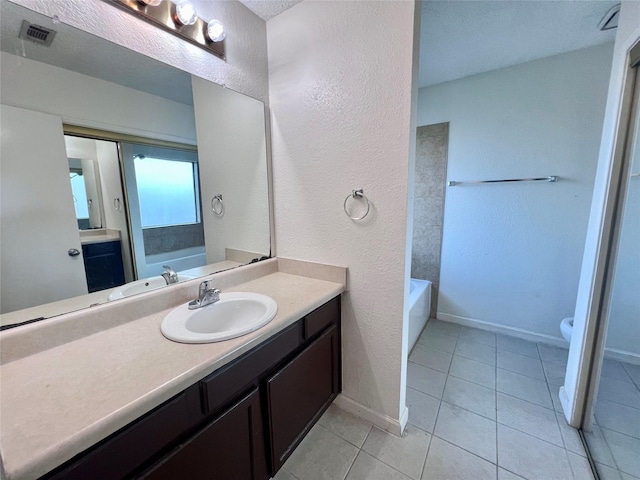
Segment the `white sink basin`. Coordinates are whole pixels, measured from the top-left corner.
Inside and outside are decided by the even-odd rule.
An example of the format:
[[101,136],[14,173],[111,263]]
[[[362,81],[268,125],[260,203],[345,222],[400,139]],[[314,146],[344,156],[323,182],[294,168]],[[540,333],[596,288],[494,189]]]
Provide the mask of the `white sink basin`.
[[[168,286],[164,278],[160,276],[154,277],[131,282],[115,289],[109,294],[108,299],[110,301],[150,291],[166,286]],[[178,282],[182,282],[190,280],[198,277],[191,275],[178,274]]]
[[220,300],[215,303],[193,310],[188,310],[188,304],[184,304],[171,311],[164,319],[161,325],[161,330],[164,336],[172,340],[183,343],[203,343],[218,342],[245,335],[254,331],[269,323],[275,316],[277,312],[277,303],[271,298],[262,294],[252,293],[230,292],[232,293],[220,293]]

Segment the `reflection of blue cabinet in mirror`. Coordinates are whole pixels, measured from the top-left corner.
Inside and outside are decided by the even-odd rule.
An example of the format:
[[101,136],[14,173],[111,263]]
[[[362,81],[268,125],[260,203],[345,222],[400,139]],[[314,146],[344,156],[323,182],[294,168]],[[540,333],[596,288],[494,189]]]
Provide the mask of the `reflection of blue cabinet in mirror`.
[[118,240],[114,241],[86,244],[82,246],[88,289],[89,293],[119,286],[125,284],[123,263],[121,249],[121,242]]

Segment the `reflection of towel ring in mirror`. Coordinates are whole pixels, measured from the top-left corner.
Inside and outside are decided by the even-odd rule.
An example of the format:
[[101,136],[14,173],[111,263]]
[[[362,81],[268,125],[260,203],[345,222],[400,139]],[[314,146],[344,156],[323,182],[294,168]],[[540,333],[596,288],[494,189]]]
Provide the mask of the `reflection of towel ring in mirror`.
[[214,214],[218,216],[222,216],[224,213],[224,205],[221,193],[213,197],[211,201],[211,207]]
[[[370,203],[368,199],[364,194],[362,189],[356,189],[358,190],[353,190],[351,194],[346,197],[344,203],[343,208],[348,217],[353,220],[361,220],[365,218],[368,214],[370,210]],[[363,199],[366,203],[366,210],[364,214],[359,217],[355,217],[350,215],[347,209],[347,203],[350,198],[359,199]]]
[[121,203],[120,198],[114,198],[114,208],[118,211],[122,210],[121,209]]

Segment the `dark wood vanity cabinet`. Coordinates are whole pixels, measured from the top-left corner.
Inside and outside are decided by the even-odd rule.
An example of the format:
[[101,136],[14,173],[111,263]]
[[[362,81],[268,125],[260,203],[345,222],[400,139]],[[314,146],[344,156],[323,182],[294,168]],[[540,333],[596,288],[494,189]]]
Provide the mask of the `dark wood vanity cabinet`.
[[193,480],[267,480],[274,475],[341,390],[340,296],[338,296],[150,412],[42,478],[59,480],[136,478],[148,480],[165,480],[183,478]]
[[87,244],[82,245],[83,255],[88,291],[90,293],[119,286],[125,284],[124,267],[120,240],[104,242]]
[[279,470],[290,454],[300,442],[317,419],[326,409],[339,392],[340,363],[339,340],[337,326],[332,326],[302,352],[266,381],[266,385],[271,461],[275,471]]
[[255,389],[189,439],[182,444],[138,478],[148,480],[172,480],[179,479],[202,480],[249,479],[256,480],[269,478],[266,464],[264,435],[259,390]]

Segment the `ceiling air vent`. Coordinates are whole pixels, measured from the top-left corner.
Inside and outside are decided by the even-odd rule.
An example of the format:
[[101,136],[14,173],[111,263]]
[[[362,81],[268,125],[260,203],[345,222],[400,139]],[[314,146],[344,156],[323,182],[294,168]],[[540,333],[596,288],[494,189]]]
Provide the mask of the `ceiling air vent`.
[[56,31],[37,25],[32,24],[25,20],[23,20],[19,36],[19,38],[33,42],[45,46],[50,46],[56,33]]
[[610,9],[604,16],[600,22],[598,26],[601,31],[609,30],[615,28],[617,28],[618,24],[619,15],[620,7],[620,3]]

